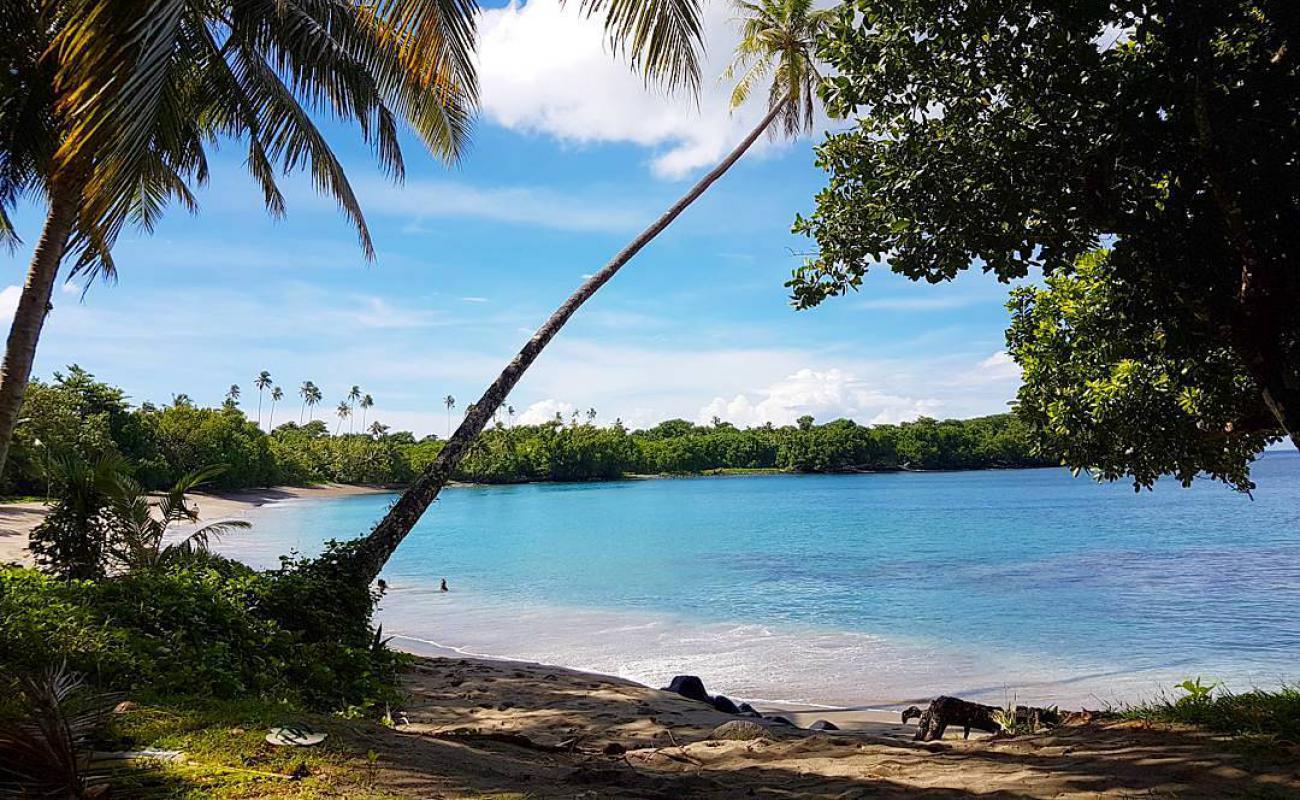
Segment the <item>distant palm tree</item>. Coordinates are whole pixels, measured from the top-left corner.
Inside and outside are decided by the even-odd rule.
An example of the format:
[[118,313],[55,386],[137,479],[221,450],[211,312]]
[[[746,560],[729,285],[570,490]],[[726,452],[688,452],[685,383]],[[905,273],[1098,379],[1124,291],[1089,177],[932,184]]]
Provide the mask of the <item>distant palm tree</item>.
[[241,394],[240,387],[236,384],[232,384],[229,388],[226,394],[226,401],[231,405],[237,405]]
[[455,407],[456,401],[452,395],[448,394],[443,401],[447,411],[447,434],[450,439],[451,427],[451,410]]
[[358,405],[362,411],[361,427],[364,430],[366,426],[366,415],[369,408],[373,407],[374,403],[372,396],[368,393],[367,393],[362,396],[358,402]]
[[189,395],[184,393],[179,393],[172,396],[172,407],[192,407],[192,401]]
[[513,427],[514,422],[513,422],[516,411],[515,407],[512,405],[507,405],[506,409],[509,422],[511,427]]
[[258,426],[261,427],[262,401],[263,390],[271,386],[273,382],[269,371],[262,370],[255,379],[254,384],[258,391]]
[[377,439],[381,437],[389,430],[389,426],[383,424],[378,421],[374,421],[370,426],[368,430],[371,435]]
[[587,410],[586,415],[587,421],[589,425],[594,423],[597,416],[596,408],[592,407]]
[[302,404],[300,408],[300,425],[304,422],[306,409],[308,400],[311,395],[314,384],[310,381],[304,381],[301,385],[298,392],[302,400]]
[[273,429],[274,410],[277,402],[283,399],[284,395],[283,390],[278,386],[274,386],[271,392],[271,405],[268,417],[268,423],[267,427],[268,431]]
[[830,9],[815,9],[812,0],[735,0],[741,23],[741,39],[728,75],[744,70],[730,98],[734,108],[744,101],[758,82],[771,74],[767,113],[733,150],[663,214],[586,281],[546,320],[489,386],[455,434],[366,537],[358,552],[358,576],[372,581],[427,508],[433,503],[490,419],[493,410],[500,406],[544,349],[585,302],[733,166],[765,132],[774,133],[773,122],[781,120],[780,132],[789,135],[812,130],[816,89],[820,79],[814,55],[817,37],[832,17]]
[[340,402],[336,408],[336,414],[338,418],[336,425],[335,435],[337,436],[343,419],[350,419],[352,412],[352,406],[345,400]]
[[313,383],[307,400],[307,404],[310,411],[308,421],[314,421],[314,407],[323,400],[323,392]]
[[[353,385],[349,391],[345,399],[354,409],[363,395],[359,386]],[[349,424],[350,434],[352,431],[352,423],[350,419]]]

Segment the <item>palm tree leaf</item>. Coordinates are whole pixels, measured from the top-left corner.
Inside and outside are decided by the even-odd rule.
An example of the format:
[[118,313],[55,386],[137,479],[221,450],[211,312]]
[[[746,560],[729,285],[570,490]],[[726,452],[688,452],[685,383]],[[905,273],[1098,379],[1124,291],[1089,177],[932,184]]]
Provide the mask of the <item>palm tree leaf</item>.
[[604,28],[611,47],[617,52],[626,55],[634,68],[642,72],[647,83],[659,83],[670,89],[685,88],[694,96],[698,97],[700,78],[700,57],[704,50],[700,0],[580,0],[580,9],[588,16],[604,12]]

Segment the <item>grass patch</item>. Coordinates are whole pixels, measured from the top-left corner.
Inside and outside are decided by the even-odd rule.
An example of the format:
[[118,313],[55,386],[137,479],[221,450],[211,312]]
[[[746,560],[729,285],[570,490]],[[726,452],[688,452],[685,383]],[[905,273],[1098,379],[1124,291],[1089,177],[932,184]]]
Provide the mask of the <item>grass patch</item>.
[[1120,715],[1130,719],[1191,724],[1220,733],[1243,736],[1260,736],[1292,744],[1300,744],[1300,686],[1285,686],[1276,690],[1257,690],[1241,693],[1233,693],[1219,687],[1201,684],[1199,679],[1179,685],[1185,694],[1177,698],[1163,697],[1151,702],[1122,709]]
[[[195,698],[144,704],[115,716],[98,747],[111,750],[176,749],[184,753],[184,760],[155,762],[117,771],[111,781],[114,794],[151,798],[233,800],[237,798],[353,798],[360,800],[388,800],[401,797],[378,787],[378,771],[384,766],[366,745],[366,738],[382,732],[380,724],[303,712],[287,704],[257,699],[221,701]],[[275,747],[263,739],[271,726],[286,724],[305,725],[329,735],[324,743],[313,747]]]

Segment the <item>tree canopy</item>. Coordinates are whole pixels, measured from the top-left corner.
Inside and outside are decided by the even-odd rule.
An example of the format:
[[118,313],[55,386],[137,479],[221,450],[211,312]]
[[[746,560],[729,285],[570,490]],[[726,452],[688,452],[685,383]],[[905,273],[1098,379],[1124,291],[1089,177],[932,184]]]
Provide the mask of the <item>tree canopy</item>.
[[[832,115],[859,118],[853,129],[829,136],[818,149],[818,163],[830,176],[811,216],[796,219],[795,230],[816,240],[817,253],[795,272],[788,286],[799,309],[860,287],[871,266],[885,266],[914,280],[945,281],[973,266],[1007,281],[1041,272],[1051,277],[1046,288],[1017,295],[1009,350],[1026,371],[1020,405],[1044,446],[1076,468],[1095,468],[1103,477],[1133,476],[1141,485],[1166,472],[1185,478],[1201,469],[1244,488],[1249,458],[1280,432],[1300,443],[1300,69],[1297,65],[1300,6],[1280,0],[1177,0],[1059,3],[1042,0],[851,0],[840,8],[818,50],[834,71],[821,90]],[[1105,244],[1107,256],[1088,256]]]

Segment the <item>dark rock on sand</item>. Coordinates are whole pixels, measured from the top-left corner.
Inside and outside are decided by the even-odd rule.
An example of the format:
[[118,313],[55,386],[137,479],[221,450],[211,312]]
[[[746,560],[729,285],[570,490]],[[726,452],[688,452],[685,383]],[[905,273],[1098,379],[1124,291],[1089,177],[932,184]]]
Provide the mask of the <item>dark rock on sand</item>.
[[838,726],[831,722],[826,720],[817,720],[810,725],[808,729],[815,731],[836,731],[840,730]]
[[665,691],[673,692],[687,698],[712,705],[712,699],[707,692],[702,681],[699,677],[691,675],[680,675],[674,677]]
[[775,715],[777,716],[768,716],[762,717],[765,719],[776,724],[788,726],[794,726],[794,723],[789,719],[783,716]]
[[745,714],[757,714],[758,712],[748,703],[743,702],[738,705],[738,713]]
[[713,698],[712,702],[713,706],[717,711],[728,714],[740,714],[740,709],[730,699],[723,695],[719,694]]

